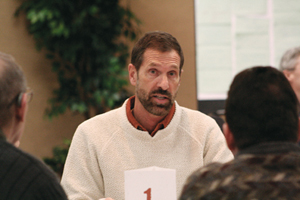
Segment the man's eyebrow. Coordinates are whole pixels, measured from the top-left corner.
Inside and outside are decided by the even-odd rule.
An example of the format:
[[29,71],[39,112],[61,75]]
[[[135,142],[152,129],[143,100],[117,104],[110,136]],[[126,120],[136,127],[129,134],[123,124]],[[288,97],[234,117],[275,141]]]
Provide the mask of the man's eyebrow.
[[[156,67],[160,65],[154,62],[151,63],[147,66],[152,67]],[[179,66],[177,65],[171,65],[172,68],[178,70],[179,70]]]
[[179,70],[181,68],[177,65],[172,65],[171,67]]
[[154,62],[153,62],[148,65],[151,66],[149,67],[158,66],[158,64]]

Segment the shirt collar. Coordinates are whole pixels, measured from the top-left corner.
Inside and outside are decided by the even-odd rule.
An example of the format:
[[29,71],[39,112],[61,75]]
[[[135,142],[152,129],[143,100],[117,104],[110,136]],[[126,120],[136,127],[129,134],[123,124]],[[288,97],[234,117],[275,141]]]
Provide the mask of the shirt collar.
[[[133,109],[135,100],[135,96],[133,96],[129,98],[126,105],[126,111],[127,117],[129,121],[136,129],[144,131],[147,131],[135,118],[133,114]],[[168,126],[168,125],[171,121],[175,112],[175,105],[174,103],[171,109],[168,114],[161,122],[157,124],[155,128],[150,134],[153,137],[156,133],[157,131],[162,129]]]

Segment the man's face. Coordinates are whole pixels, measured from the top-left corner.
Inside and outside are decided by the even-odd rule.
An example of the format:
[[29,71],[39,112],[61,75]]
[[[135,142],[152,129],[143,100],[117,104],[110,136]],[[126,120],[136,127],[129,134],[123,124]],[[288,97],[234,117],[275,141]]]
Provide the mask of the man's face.
[[143,56],[143,61],[137,74],[136,79],[136,95],[137,99],[136,103],[142,104],[145,109],[150,113],[157,116],[164,116],[168,114],[173,104],[177,94],[180,83],[180,58],[175,50],[168,52],[162,52],[152,49],[147,49]]
[[300,55],[297,60],[298,61],[296,67],[295,65],[295,69],[292,71],[287,71],[285,74],[291,85],[298,99],[299,102],[300,100]]

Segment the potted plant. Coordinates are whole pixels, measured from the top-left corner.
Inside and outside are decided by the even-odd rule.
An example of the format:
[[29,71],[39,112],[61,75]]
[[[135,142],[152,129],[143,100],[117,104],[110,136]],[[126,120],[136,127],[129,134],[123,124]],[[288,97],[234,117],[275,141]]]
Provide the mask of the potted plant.
[[[14,15],[17,17],[23,12],[26,17],[28,30],[35,40],[37,50],[46,49],[46,57],[52,61],[52,71],[57,74],[57,79],[60,86],[53,91],[53,96],[49,101],[49,105],[45,110],[45,115],[50,119],[64,113],[68,109],[75,113],[80,113],[87,119],[97,114],[101,113],[119,106],[129,95],[127,91],[123,87],[128,84],[126,65],[129,54],[129,46],[131,41],[135,40],[139,32],[139,26],[140,22],[129,9],[121,6],[118,0],[22,0]],[[56,171],[61,171],[61,169],[53,169]],[[62,151],[64,155],[67,152]]]

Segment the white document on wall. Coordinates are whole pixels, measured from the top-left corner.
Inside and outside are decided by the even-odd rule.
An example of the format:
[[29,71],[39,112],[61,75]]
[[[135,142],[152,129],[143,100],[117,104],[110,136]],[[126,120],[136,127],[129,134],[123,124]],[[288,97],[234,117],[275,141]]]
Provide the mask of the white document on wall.
[[241,71],[247,68],[255,66],[266,66],[270,65],[279,68],[280,60],[286,50],[300,45],[300,0],[233,0],[194,0],[195,4],[195,24],[197,83],[197,97],[199,101],[224,100],[227,98],[227,92],[230,84],[234,76]]
[[176,170],[174,169],[159,168],[159,167],[154,166],[152,167],[125,171],[125,200],[177,200],[176,193]]

